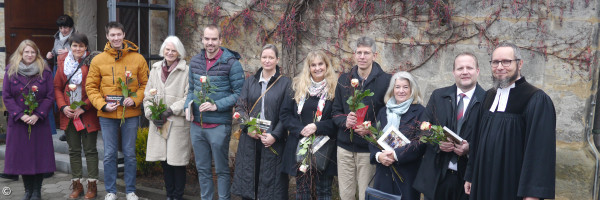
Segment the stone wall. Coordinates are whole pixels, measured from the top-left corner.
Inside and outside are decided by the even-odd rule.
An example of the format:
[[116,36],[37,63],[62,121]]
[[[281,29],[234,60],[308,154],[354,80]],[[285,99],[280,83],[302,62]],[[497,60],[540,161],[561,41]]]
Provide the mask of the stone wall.
[[[89,41],[89,45],[88,50],[93,51],[98,50],[97,37],[97,0],[76,1],[78,0],[64,0],[64,13],[71,16],[75,23],[74,27],[78,32],[83,33],[87,36]],[[103,47],[102,45],[100,51]]]
[[[190,57],[197,53],[201,48],[202,27],[213,22],[222,27],[225,41],[223,45],[242,54],[242,63],[247,73],[253,73],[259,66],[259,55],[261,47],[266,43],[274,43],[284,51],[296,52],[282,57],[280,61],[296,61],[279,63],[288,72],[297,72],[307,52],[311,50],[322,49],[332,55],[342,71],[352,67],[352,53],[355,39],[364,35],[376,38],[378,47],[377,61],[390,73],[400,70],[409,70],[417,78],[426,102],[433,89],[454,83],[451,71],[455,54],[466,51],[472,52],[479,58],[480,74],[480,83],[486,90],[491,87],[490,53],[498,41],[512,41],[523,49],[524,65],[522,73],[530,82],[550,95],[556,108],[557,122],[557,199],[592,199],[595,159],[585,137],[592,125],[598,77],[598,42],[600,4],[598,0],[584,1],[555,0],[545,1],[511,1],[489,0],[480,1],[454,0],[447,4],[439,3],[449,1],[375,1],[365,0],[343,1],[298,1],[260,0],[204,1],[189,0],[178,2],[177,35],[182,38]],[[232,140],[232,155],[237,146]],[[285,17],[294,15],[290,21]]]

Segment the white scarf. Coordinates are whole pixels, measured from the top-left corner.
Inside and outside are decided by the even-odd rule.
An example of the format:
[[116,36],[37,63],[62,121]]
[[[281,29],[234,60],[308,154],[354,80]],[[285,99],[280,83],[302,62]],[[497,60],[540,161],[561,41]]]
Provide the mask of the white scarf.
[[[64,62],[64,74],[68,77],[66,78],[71,77],[70,82],[70,83],[78,85],[80,85],[82,80],[82,73],[80,69],[77,69],[79,65],[79,62],[75,60],[73,54],[72,56],[72,51],[69,51],[67,56]],[[82,59],[86,57],[88,52],[84,52],[84,55],[79,59]]]
[[64,43],[71,35],[73,31],[73,30],[72,28],[68,35],[64,36],[63,37],[62,33],[59,32],[59,40]]

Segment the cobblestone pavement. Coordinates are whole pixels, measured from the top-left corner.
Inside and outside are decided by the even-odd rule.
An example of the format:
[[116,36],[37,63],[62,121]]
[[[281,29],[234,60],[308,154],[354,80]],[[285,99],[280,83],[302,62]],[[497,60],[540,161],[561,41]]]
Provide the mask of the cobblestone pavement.
[[[60,172],[56,172],[53,176],[44,180],[42,186],[42,200],[63,200],[68,199],[68,196],[71,192],[70,185],[71,187],[71,175]],[[22,198],[24,194],[24,190],[23,183],[20,176],[18,181],[14,181],[9,179],[0,179],[0,187],[2,191],[0,195],[0,200],[8,199],[12,199],[17,200]],[[99,180],[97,186],[98,191],[98,195],[97,199],[103,199],[106,194],[104,183]],[[122,191],[116,195],[121,199],[125,199],[125,195]],[[3,169],[4,167],[4,160],[0,160],[0,168]],[[87,181],[84,181],[84,191],[87,191]],[[150,199],[143,197],[138,194],[140,199]],[[82,196],[80,199],[84,199]],[[156,198],[149,198],[154,199]]]

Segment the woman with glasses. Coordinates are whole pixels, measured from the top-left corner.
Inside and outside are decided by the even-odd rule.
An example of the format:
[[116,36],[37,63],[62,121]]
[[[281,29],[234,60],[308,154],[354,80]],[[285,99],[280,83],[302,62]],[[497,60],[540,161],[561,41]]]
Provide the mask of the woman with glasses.
[[41,56],[40,51],[35,43],[30,40],[23,40],[10,58],[9,63],[6,67],[3,83],[2,97],[8,113],[8,120],[4,171],[6,174],[21,175],[25,189],[25,195],[23,199],[41,200],[41,190],[44,173],[53,173],[56,169],[50,125],[48,118],[51,113],[55,98],[53,85],[52,72],[48,65]]

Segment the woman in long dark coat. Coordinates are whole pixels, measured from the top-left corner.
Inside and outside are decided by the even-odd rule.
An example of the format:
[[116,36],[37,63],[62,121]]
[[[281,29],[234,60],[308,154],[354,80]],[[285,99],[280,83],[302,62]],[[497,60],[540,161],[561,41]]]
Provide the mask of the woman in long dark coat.
[[293,79],[292,90],[288,90],[280,113],[281,119],[286,129],[288,129],[290,134],[288,137],[284,153],[283,162],[283,172],[296,177],[296,199],[331,199],[332,193],[331,191],[333,179],[337,174],[335,147],[329,155],[315,155],[307,158],[310,160],[321,159],[326,159],[327,167],[322,171],[318,171],[315,166],[310,166],[308,160],[303,163],[296,160],[296,150],[301,139],[312,135],[329,137],[329,142],[335,146],[336,142],[337,131],[336,127],[331,119],[332,106],[335,95],[335,88],[337,84],[337,76],[329,58],[323,51],[313,51],[308,54],[301,73]]
[[[277,65],[278,57],[277,49],[274,45],[268,44],[263,48],[261,55],[261,60],[262,68],[257,71],[254,75],[247,78],[244,83],[239,100],[236,106],[236,111],[243,116],[256,117],[260,114],[259,118],[272,121],[270,128],[261,134],[253,132],[248,133],[245,127],[239,139],[238,150],[235,161],[235,169],[232,187],[232,193],[246,199],[288,199],[288,176],[281,172],[282,157],[287,135],[287,132],[279,121],[279,111],[286,89],[290,87],[291,80],[287,77],[282,76]],[[268,147],[272,147],[276,152],[276,154]],[[258,100],[263,93],[262,99]]]
[[[381,191],[391,194],[402,195],[402,199],[411,200],[416,200],[420,199],[420,193],[413,188],[412,186],[420,164],[422,156],[425,150],[425,146],[419,142],[420,133],[418,120],[426,109],[421,105],[422,101],[417,83],[412,75],[407,72],[398,72],[392,76],[388,89],[385,96],[386,106],[380,110],[377,119],[380,122],[384,132],[389,128],[395,127],[411,141],[410,144],[394,149],[395,151],[381,150],[373,145],[369,145],[371,153],[371,163],[376,165],[376,173],[374,179],[373,187]],[[399,173],[400,177],[392,170],[390,166],[394,166]],[[401,182],[400,178],[404,179]]]
[[[54,152],[48,115],[54,103],[54,91],[51,70],[43,59],[36,44],[30,40],[23,40],[10,58],[9,64],[6,68],[3,83],[3,93],[2,97],[8,113],[7,135],[4,172],[7,174],[22,175],[25,189],[25,199],[41,199],[41,187],[44,174],[56,171]],[[25,103],[24,95],[31,91],[35,93],[35,101],[39,104],[30,116],[24,111],[29,108]],[[30,125],[31,132],[27,131]]]

